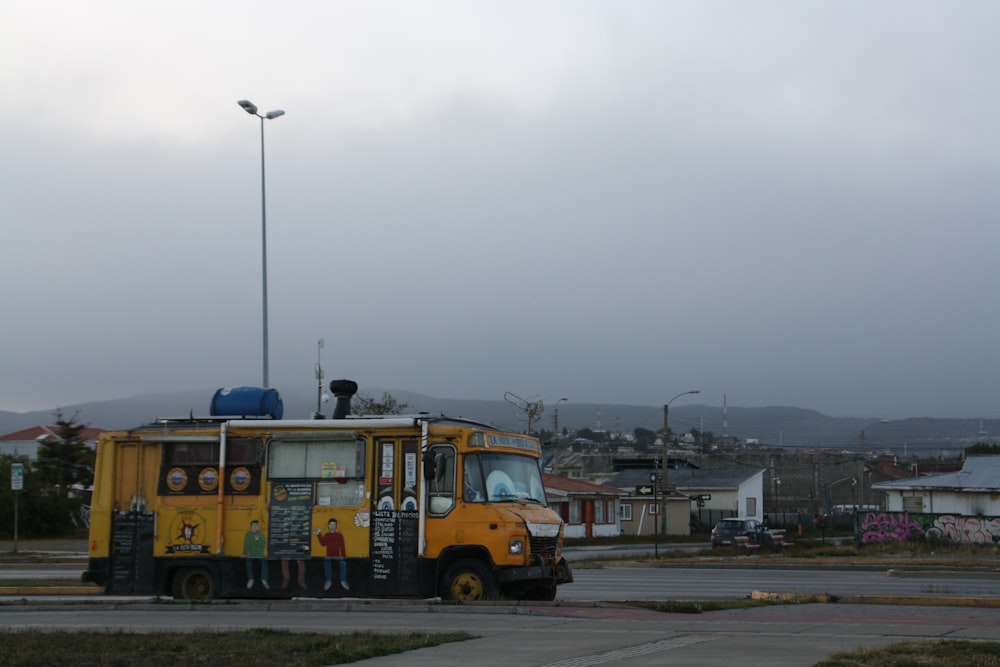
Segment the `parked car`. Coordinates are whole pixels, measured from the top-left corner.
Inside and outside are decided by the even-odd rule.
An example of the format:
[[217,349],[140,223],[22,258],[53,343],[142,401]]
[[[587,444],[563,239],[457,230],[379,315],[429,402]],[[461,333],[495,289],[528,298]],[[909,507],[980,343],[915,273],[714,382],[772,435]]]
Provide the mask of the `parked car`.
[[723,519],[716,524],[711,533],[711,547],[732,546],[736,537],[741,536],[747,536],[753,544],[759,544],[765,529],[763,524],[760,520],[736,517]]

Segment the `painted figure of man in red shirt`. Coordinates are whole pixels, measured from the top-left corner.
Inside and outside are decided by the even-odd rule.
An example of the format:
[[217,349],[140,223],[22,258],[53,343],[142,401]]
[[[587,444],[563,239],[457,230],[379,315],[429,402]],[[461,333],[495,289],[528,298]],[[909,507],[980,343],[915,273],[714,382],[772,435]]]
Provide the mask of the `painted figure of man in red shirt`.
[[329,590],[332,584],[332,565],[335,560],[339,562],[340,578],[340,584],[345,591],[350,589],[347,581],[346,548],[343,534],[337,532],[338,523],[336,519],[330,519],[328,523],[328,530],[327,534],[322,534],[320,528],[314,531],[320,544],[326,547],[327,556],[324,561],[325,581],[324,590]]

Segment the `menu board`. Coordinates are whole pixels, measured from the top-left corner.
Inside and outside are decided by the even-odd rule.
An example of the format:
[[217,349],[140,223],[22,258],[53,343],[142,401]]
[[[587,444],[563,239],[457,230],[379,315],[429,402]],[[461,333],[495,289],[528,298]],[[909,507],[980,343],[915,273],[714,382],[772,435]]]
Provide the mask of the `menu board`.
[[401,595],[416,594],[418,589],[418,580],[419,572],[417,555],[418,551],[419,529],[419,512],[403,510],[398,513],[398,542],[399,546],[397,566],[398,570],[398,588]]
[[418,589],[418,566],[417,557],[419,514],[415,511],[377,509],[372,512],[371,535],[371,578],[373,595],[407,595],[416,594]]
[[272,486],[269,508],[268,535],[268,557],[305,558],[309,556],[311,551],[311,528],[313,501],[313,486],[311,482],[280,482]]
[[386,591],[390,591],[395,571],[394,563],[397,545],[396,532],[396,512],[392,510],[375,509],[372,513],[371,526],[371,574],[373,593],[382,595]]
[[107,592],[127,593],[152,593],[153,583],[153,550],[154,514],[129,511],[114,514],[111,577]]

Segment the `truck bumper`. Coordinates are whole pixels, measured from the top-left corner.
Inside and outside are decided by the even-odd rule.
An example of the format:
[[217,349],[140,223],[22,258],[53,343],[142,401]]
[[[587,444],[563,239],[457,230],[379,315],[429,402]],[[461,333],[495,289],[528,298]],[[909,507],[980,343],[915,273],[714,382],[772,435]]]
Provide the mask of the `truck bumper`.
[[571,583],[574,578],[567,562],[563,559],[555,565],[533,565],[522,567],[507,568],[496,571],[495,575],[498,583],[502,584],[526,582],[530,581],[557,584]]

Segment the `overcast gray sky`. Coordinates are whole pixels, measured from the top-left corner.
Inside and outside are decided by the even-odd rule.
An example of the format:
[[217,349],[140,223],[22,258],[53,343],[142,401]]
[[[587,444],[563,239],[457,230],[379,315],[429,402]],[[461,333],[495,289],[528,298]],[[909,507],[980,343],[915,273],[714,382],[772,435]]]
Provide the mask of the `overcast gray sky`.
[[2,189],[0,410],[24,411],[159,391],[261,384],[260,123],[235,104],[244,98],[287,115],[265,123],[271,385],[312,385],[319,338],[326,375],[448,398],[501,399],[507,390],[525,398],[657,405],[688,388],[700,388],[699,403],[745,407],[791,405],[844,416],[999,416],[1000,412],[1000,315],[997,310],[1000,191],[1000,2],[985,1],[675,2],[664,1],[342,2],[8,0],[0,6],[0,182]]

